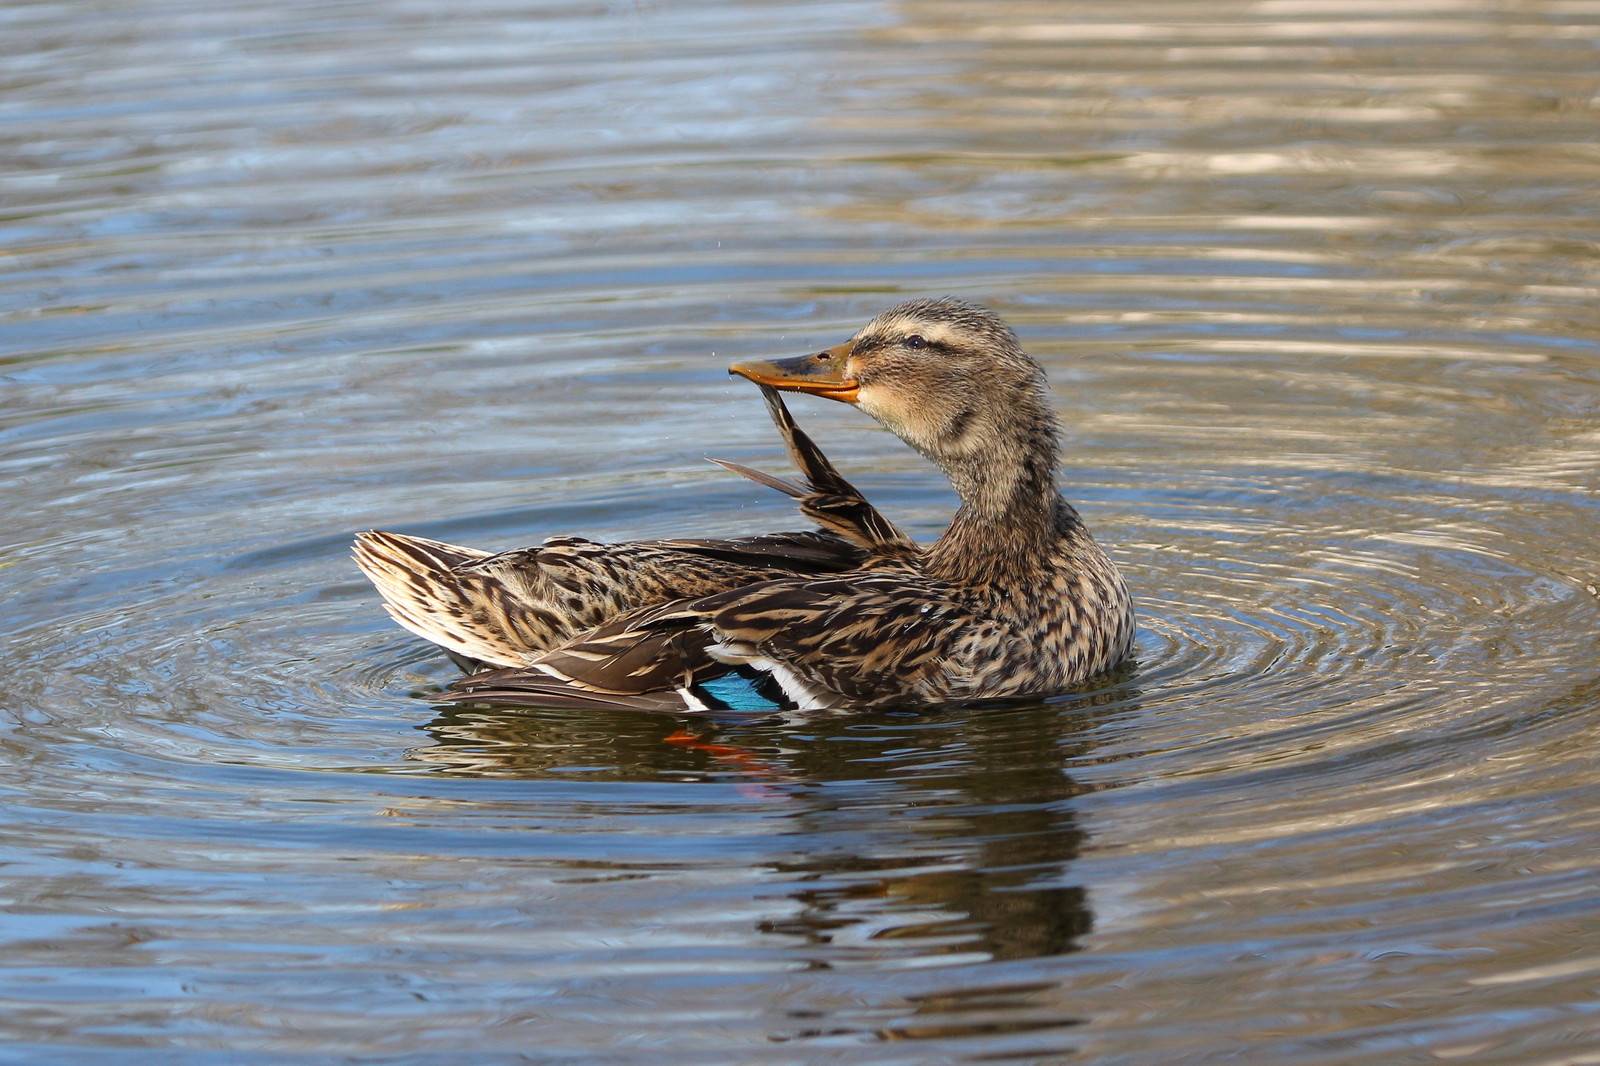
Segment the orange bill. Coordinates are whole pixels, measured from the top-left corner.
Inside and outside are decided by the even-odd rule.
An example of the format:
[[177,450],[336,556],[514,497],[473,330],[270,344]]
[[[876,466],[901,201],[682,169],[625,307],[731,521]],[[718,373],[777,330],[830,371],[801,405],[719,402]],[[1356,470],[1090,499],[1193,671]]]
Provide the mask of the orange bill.
[[808,393],[848,403],[857,403],[858,383],[846,373],[846,364],[851,353],[850,345],[846,343],[812,355],[769,361],[753,361],[734,365],[728,370],[756,383],[787,391]]

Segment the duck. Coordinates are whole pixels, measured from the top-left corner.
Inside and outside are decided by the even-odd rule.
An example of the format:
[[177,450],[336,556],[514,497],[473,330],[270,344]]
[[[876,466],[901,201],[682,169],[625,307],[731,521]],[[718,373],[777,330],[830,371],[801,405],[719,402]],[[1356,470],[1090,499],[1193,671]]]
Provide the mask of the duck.
[[[793,499],[815,529],[738,537],[603,544],[576,537],[552,537],[539,546],[495,554],[404,534],[371,531],[358,536],[354,556],[399,625],[444,649],[469,672],[433,698],[438,702],[688,712],[778,708],[821,712],[926,706],[995,698],[1052,696],[1117,666],[1133,653],[1135,609],[1123,576],[1056,483],[1061,428],[1047,396],[1045,374],[1002,318],[982,304],[944,297],[907,300],[879,314],[843,343],[809,355],[735,364],[728,371],[757,385],[801,479],[797,482],[726,461],[713,462]],[[846,480],[795,422],[780,393],[816,396],[857,407],[935,465],[954,487],[960,504],[942,535],[924,546],[903,533]]]

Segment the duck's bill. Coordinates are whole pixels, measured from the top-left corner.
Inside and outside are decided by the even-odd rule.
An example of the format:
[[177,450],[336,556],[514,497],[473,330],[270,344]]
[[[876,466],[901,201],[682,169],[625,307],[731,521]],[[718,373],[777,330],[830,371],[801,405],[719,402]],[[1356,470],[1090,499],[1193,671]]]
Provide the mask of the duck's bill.
[[729,372],[744,377],[753,382],[786,391],[808,393],[852,404],[857,402],[859,383],[846,375],[845,368],[850,352],[848,343],[813,355],[770,361],[754,361],[737,364],[729,368]]

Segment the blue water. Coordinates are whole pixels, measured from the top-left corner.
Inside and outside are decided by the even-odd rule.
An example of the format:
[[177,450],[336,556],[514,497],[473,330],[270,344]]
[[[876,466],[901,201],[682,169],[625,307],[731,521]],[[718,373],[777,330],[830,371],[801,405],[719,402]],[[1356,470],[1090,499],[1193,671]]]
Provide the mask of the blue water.
[[[1600,337],[1593,101],[1600,12],[1575,2],[1194,5],[1053,3],[209,4],[126,2],[0,8],[0,464],[5,686],[0,701],[0,1062],[761,1064],[1581,1064],[1600,1052],[1600,819],[1593,798],[1600,703]],[[499,549],[562,533],[617,539],[791,529],[789,502],[705,463],[707,454],[783,472],[783,448],[732,361],[818,350],[903,296],[950,293],[994,305],[1047,367],[1068,438],[1062,484],[1127,574],[1142,611],[1137,661],[1057,701],[799,720],[439,709],[420,698],[457,675],[443,657],[393,626],[346,556],[352,533],[377,526]],[[937,536],[953,497],[928,464],[844,405],[797,400],[795,414],[854,482],[916,537]]]

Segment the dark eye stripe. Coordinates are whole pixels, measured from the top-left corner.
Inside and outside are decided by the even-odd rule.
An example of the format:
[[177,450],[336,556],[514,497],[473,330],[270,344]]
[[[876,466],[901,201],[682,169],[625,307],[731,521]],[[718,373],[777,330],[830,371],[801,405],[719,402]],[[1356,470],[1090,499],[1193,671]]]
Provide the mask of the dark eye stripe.
[[864,337],[855,341],[852,351],[854,355],[859,356],[885,348],[901,347],[913,350],[925,350],[950,354],[956,354],[961,350],[941,340],[931,340],[921,334],[911,334],[900,336],[891,335]]
[[919,334],[912,334],[905,337],[901,342],[904,347],[914,350],[924,350],[947,354],[954,354],[959,350],[942,341],[930,340]]

